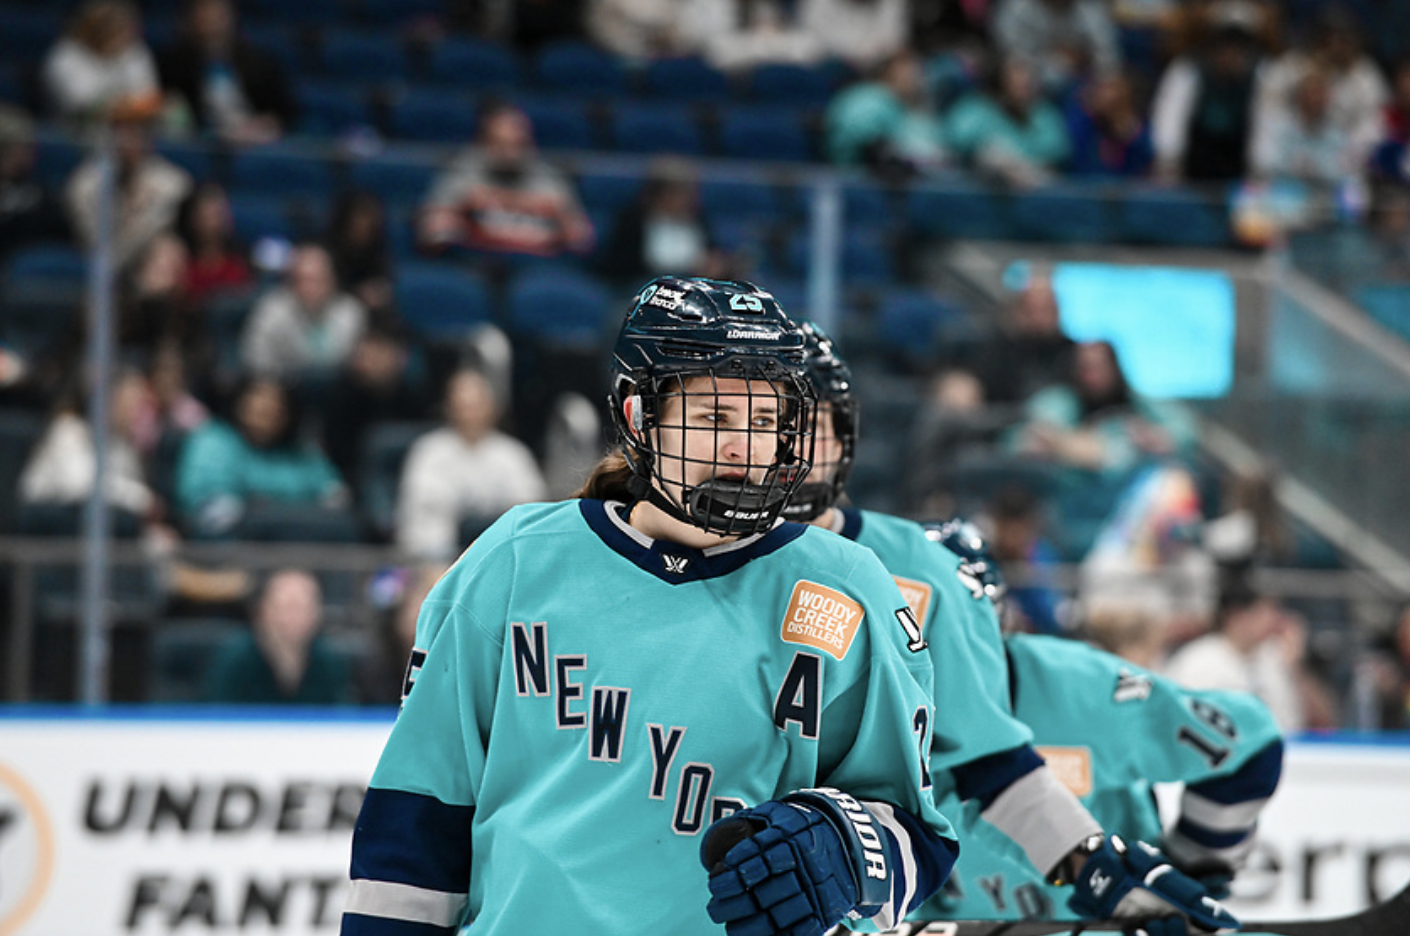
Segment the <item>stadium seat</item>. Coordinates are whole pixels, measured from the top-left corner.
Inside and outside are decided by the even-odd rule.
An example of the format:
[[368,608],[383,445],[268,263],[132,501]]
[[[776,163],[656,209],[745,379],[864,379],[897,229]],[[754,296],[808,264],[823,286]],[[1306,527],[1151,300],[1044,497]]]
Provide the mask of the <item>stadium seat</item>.
[[255,48],[277,61],[280,66],[291,77],[309,71],[312,56],[306,53],[303,43],[297,30],[290,25],[280,22],[256,22],[241,23],[240,31],[243,37]]
[[354,0],[359,20],[372,26],[394,26],[416,19],[429,19],[439,17],[445,13],[444,0]]
[[362,520],[353,509],[310,504],[281,502],[256,502],[247,505],[232,538],[244,541],[318,543],[355,543],[364,540]]
[[766,223],[782,220],[786,215],[787,209],[776,185],[768,178],[758,174],[736,172],[727,177],[714,177],[701,179],[699,185],[699,202],[701,209],[714,224],[724,220],[745,220],[753,222]]
[[394,286],[396,306],[404,322],[417,334],[432,342],[458,339],[476,325],[492,318],[493,307],[488,289],[477,276],[449,264],[422,261],[401,263],[396,272]]
[[415,440],[439,425],[433,421],[392,421],[373,424],[364,438],[360,457],[361,509],[374,534],[389,539],[394,531],[396,505],[403,463],[408,452]]
[[700,127],[691,109],[677,105],[656,102],[646,103],[622,100],[615,103],[610,121],[610,141],[613,149],[628,153],[698,155],[704,152],[703,137]]
[[324,29],[320,46],[319,62],[321,74],[330,80],[357,80],[375,82],[385,82],[405,79],[407,71],[406,61],[395,34],[384,31],[355,31],[343,29]]
[[249,197],[279,197],[292,199],[327,200],[334,190],[333,172],[327,158],[320,153],[276,144],[239,150],[232,154],[229,187],[233,202]]
[[306,79],[299,82],[296,89],[299,106],[298,126],[300,131],[310,136],[338,136],[354,128],[368,126],[374,123],[368,103],[368,89],[366,85],[345,81],[327,81]]
[[231,199],[232,220],[236,236],[241,242],[252,245],[265,238],[274,238],[293,242],[299,233],[294,221],[291,204],[281,197],[242,195]]
[[533,60],[533,73],[536,84],[546,90],[615,97],[625,94],[628,89],[628,77],[624,66],[618,58],[585,42],[573,40],[558,40],[542,46]]
[[37,65],[62,32],[66,13],[61,4],[46,4],[40,9],[38,5],[22,4],[7,4],[0,8],[0,60],[9,63]]
[[1231,246],[1232,238],[1226,206],[1219,200],[1209,195],[1175,187],[1140,186],[1127,189],[1119,209],[1121,240],[1135,243],[1219,248]]
[[[895,251],[887,231],[875,227],[846,226],[842,234],[840,273],[844,284],[849,287],[879,287],[895,282],[898,276],[894,255]],[[788,239],[786,269],[789,276],[806,277],[810,268],[812,245],[811,230],[804,225]]]
[[52,346],[80,316],[88,287],[86,257],[78,249],[63,243],[41,243],[15,250],[5,267],[3,280],[0,284],[0,338],[21,353],[40,353]]
[[431,80],[464,88],[483,89],[507,89],[519,86],[522,82],[520,62],[513,49],[495,42],[459,37],[448,37],[438,43],[431,49],[428,62],[428,72]]
[[40,180],[54,192],[61,192],[70,177],[83,161],[86,155],[84,150],[78,143],[67,137],[41,132],[36,141],[36,151],[35,170]]
[[892,192],[878,185],[861,183],[850,183],[842,186],[842,203],[844,224],[849,226],[853,225],[880,226],[892,223],[899,215],[899,207]]
[[354,188],[371,192],[379,196],[389,206],[416,206],[425,199],[434,182],[438,168],[423,156],[409,152],[400,152],[393,148],[384,151],[371,158],[353,161],[348,166],[348,180]]
[[593,122],[589,102],[579,98],[559,96],[535,96],[515,96],[515,102],[525,113],[532,125],[535,142],[539,148],[549,150],[587,150],[600,148]]
[[1117,239],[1117,228],[1112,216],[1112,190],[1104,187],[1060,183],[1014,194],[1010,206],[1011,215],[1017,235],[1026,239],[1054,242],[1107,243]]
[[587,172],[577,175],[576,184],[580,199],[589,212],[604,211],[613,215],[639,197],[645,181],[638,170],[624,169],[620,172]]
[[796,108],[773,105],[737,105],[721,111],[719,131],[721,156],[743,159],[800,162],[812,160],[814,155],[804,113]]
[[203,700],[207,676],[216,657],[222,647],[236,636],[248,631],[248,623],[223,617],[162,621],[152,630],[149,691],[149,701],[161,703],[197,702]]
[[837,87],[835,73],[831,68],[779,62],[758,64],[750,73],[748,83],[748,96],[756,101],[803,107],[822,107],[829,101]]
[[476,128],[476,109],[470,97],[462,91],[423,88],[406,91],[396,97],[390,104],[388,129],[393,137],[405,140],[465,144],[474,136]]
[[507,325],[513,337],[531,338],[540,343],[596,346],[604,337],[615,308],[610,301],[608,290],[592,275],[566,267],[545,266],[527,269],[509,283],[506,296]]
[[84,253],[77,248],[64,243],[43,243],[20,248],[13,252],[5,266],[5,290],[26,286],[83,287],[87,273],[87,262]]
[[698,56],[684,56],[655,59],[646,64],[642,77],[643,90],[651,97],[670,100],[695,102],[704,101],[719,102],[729,98],[731,88],[728,76]]
[[277,22],[289,26],[321,27],[329,23],[337,23],[347,15],[343,0],[302,0],[292,3],[287,0],[246,0],[241,5],[242,15],[252,21]]
[[950,185],[913,189],[907,197],[907,217],[912,228],[921,236],[1002,240],[1015,238],[1015,230],[1010,220],[1006,195],[977,185],[959,183]]

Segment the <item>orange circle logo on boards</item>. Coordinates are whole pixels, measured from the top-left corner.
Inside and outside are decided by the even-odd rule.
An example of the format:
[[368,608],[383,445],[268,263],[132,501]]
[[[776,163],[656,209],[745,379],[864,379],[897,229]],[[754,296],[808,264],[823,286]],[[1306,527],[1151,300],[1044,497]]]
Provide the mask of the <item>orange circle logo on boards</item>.
[[52,825],[40,799],[31,786],[14,770],[0,762],[0,936],[9,936],[18,932],[39,907],[52,877],[55,850]]

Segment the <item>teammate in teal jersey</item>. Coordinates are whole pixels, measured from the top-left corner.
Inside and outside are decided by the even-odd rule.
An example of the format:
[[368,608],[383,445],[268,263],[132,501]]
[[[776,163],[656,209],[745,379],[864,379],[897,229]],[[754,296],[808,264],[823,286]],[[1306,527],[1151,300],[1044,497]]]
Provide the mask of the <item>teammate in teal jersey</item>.
[[469,933],[715,933],[723,922],[731,936],[818,935],[845,918],[889,926],[942,884],[958,848],[929,786],[931,668],[903,599],[875,555],[826,532],[779,520],[779,511],[809,470],[816,409],[804,368],[803,337],[769,294],[747,284],[662,277],[636,295],[616,343],[610,407],[622,444],[596,468],[576,501],[514,507],[478,538],[423,602],[404,703],[371,782],[354,835],[344,934]]
[[813,473],[790,500],[784,515],[832,530],[873,550],[894,577],[910,603],[934,662],[936,717],[930,767],[937,784],[953,792],[956,799],[1008,839],[1040,877],[1062,883],[1082,915],[1098,917],[1171,915],[1177,913],[1208,929],[1237,926],[1237,921],[1213,901],[1199,884],[1181,873],[1146,874],[1156,866],[1143,849],[1103,835],[1103,826],[1063,784],[1033,748],[1031,731],[1011,711],[1005,655],[994,609],[959,556],[928,538],[921,523],[837,504],[845,489],[858,438],[858,416],[849,369],[826,334],[813,324],[803,324],[809,351],[809,374],[820,401]]

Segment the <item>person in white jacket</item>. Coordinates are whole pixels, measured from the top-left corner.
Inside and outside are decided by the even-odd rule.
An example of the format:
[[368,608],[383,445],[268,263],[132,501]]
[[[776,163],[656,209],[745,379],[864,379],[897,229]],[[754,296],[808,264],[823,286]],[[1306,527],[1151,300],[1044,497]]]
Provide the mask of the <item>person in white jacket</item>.
[[496,428],[502,411],[487,377],[475,369],[461,369],[448,380],[444,404],[446,425],[421,436],[410,448],[403,468],[399,490],[395,539],[400,549],[421,560],[452,560],[463,544],[459,542],[461,523],[470,518],[482,519],[487,524],[512,505],[546,499],[547,491],[541,470],[529,448],[516,438]]

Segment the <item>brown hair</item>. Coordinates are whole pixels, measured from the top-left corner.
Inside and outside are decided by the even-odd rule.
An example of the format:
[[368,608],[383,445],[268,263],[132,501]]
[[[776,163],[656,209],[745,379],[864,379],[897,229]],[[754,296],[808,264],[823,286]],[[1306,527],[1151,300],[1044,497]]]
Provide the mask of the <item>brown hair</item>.
[[125,0],[93,0],[80,8],[75,14],[69,30],[71,37],[84,46],[95,50],[101,47],[106,39],[121,25],[130,24],[135,27],[139,19],[138,7]]
[[621,449],[615,449],[604,456],[591,471],[581,487],[573,496],[579,498],[630,501],[637,499],[629,489],[629,483],[634,475]]

